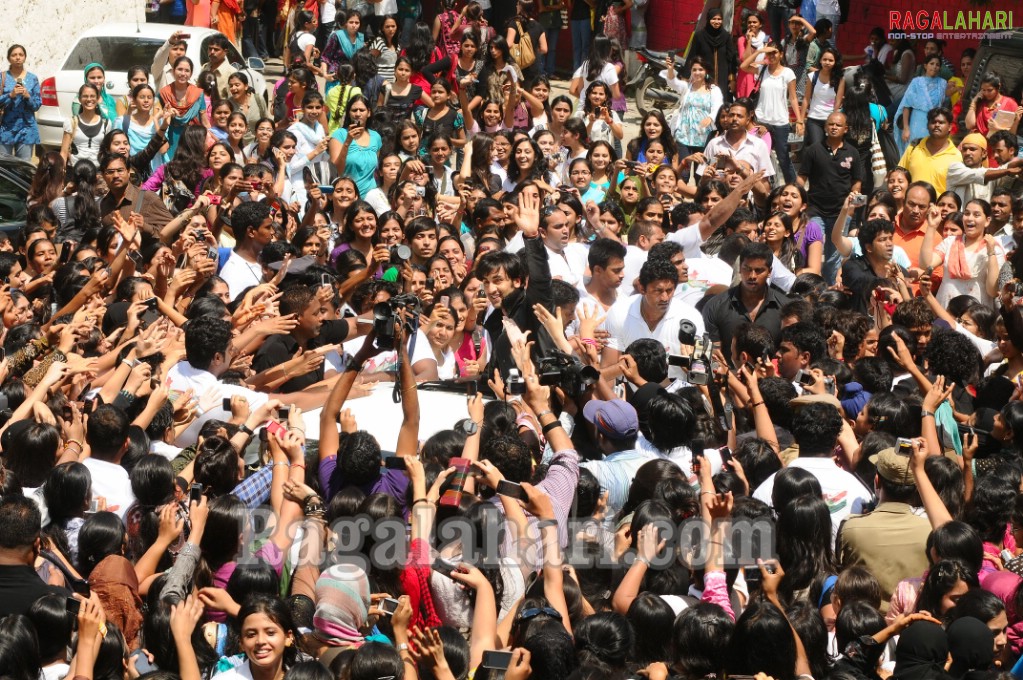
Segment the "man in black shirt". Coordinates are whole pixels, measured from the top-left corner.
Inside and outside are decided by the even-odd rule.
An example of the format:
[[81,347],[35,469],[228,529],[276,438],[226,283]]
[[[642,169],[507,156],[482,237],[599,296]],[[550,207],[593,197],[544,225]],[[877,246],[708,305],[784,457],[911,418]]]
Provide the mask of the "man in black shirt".
[[34,568],[34,562],[39,555],[40,547],[41,516],[38,507],[33,501],[20,496],[9,496],[0,501],[0,618],[12,614],[25,614],[36,600],[48,594],[57,594],[66,597],[71,595],[70,591],[49,585],[40,578]]
[[859,192],[862,179],[862,170],[858,150],[843,140],[848,128],[845,114],[838,112],[830,114],[825,123],[825,138],[821,143],[805,146],[798,179],[800,186],[805,186],[810,178],[810,188],[808,194],[808,213],[821,221],[825,244],[823,275],[830,283],[834,283],[842,258],[831,241],[830,235],[845,199],[851,192]]
[[894,224],[888,220],[878,219],[869,221],[862,225],[858,234],[862,255],[851,257],[842,267],[842,280],[844,287],[852,291],[852,310],[865,314],[869,313],[870,298],[876,287],[893,273],[892,267],[897,267],[891,260],[894,248],[893,236],[895,231]]
[[[284,363],[291,359],[300,351],[310,352],[322,347],[339,344],[353,334],[350,320],[326,320],[327,307],[322,297],[306,286],[295,286],[284,291],[279,302],[280,315],[293,316],[298,323],[290,333],[270,336],[258,350],[253,361],[253,369],[259,373]],[[277,389],[283,392],[298,392],[323,380],[326,373],[321,359],[315,370],[291,377]]]
[[745,324],[754,324],[764,328],[770,333],[776,347],[781,333],[781,307],[790,300],[783,292],[768,285],[767,281],[770,275],[774,256],[765,243],[751,243],[745,247],[739,257],[740,265],[740,283],[710,299],[702,311],[707,331],[714,342],[726,356],[731,356],[732,340]]

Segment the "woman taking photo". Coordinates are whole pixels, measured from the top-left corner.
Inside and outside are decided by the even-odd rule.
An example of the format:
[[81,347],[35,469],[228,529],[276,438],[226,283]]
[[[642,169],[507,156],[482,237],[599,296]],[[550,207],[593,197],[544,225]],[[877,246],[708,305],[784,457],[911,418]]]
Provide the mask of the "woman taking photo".
[[25,70],[26,50],[20,45],[12,45],[7,51],[9,70],[0,74],[0,109],[3,113],[0,119],[0,152],[28,161],[32,158],[34,146],[41,142],[34,113],[41,107],[40,83],[36,75]]
[[99,112],[100,93],[93,84],[85,83],[79,89],[77,99],[81,107],[77,116],[73,117],[71,121],[65,121],[61,149],[61,154],[69,163],[75,163],[79,160],[89,160],[97,164],[100,144],[110,125],[110,121],[102,117]]
[[[743,72],[752,75],[758,73],[757,77],[760,81],[759,98],[756,109],[757,120],[769,130],[774,150],[786,182],[791,183],[796,181],[796,175],[789,151],[788,138],[791,130],[789,113],[790,109],[796,116],[795,133],[802,136],[804,124],[801,117],[801,111],[796,94],[795,76],[792,70],[782,64],[780,51],[775,45],[769,45],[749,54],[744,58],[741,67]],[[762,71],[753,63],[761,53],[766,55],[767,62]]]
[[381,135],[367,127],[370,114],[370,106],[365,97],[358,95],[350,100],[343,125],[331,135],[329,146],[330,159],[337,169],[339,175],[351,177],[355,182],[361,196],[365,196],[377,187],[376,178],[379,151],[382,147]]
[[926,59],[924,66],[924,75],[914,78],[910,83],[895,113],[895,121],[901,132],[896,135],[896,141],[900,152],[905,152],[911,141],[923,139],[928,136],[927,116],[929,111],[940,106],[944,99],[947,82],[938,75],[942,64],[940,56],[934,55]]
[[[675,126],[671,133],[676,143],[680,145],[680,157],[684,158],[693,153],[701,151],[705,147],[715,119],[724,101],[723,92],[713,81],[714,76],[701,56],[689,60],[689,80],[676,77],[673,60],[669,60],[666,75],[667,84],[680,94],[680,106],[675,115]],[[644,134],[649,115],[644,122]]]
[[173,112],[167,134],[169,146],[166,152],[167,159],[173,159],[179,142],[186,126],[202,126],[209,129],[210,125],[205,106],[204,94],[201,88],[189,83],[194,67],[192,61],[187,57],[180,57],[173,64],[173,82],[163,87],[159,93],[165,109]]
[[802,106],[802,116],[806,123],[804,144],[809,145],[821,142],[824,138],[824,124],[830,114],[836,111],[841,111],[845,92],[844,71],[841,60],[841,54],[830,46],[822,50],[819,60],[819,69],[815,71],[807,78]]
[[624,135],[624,129],[618,114],[610,108],[610,89],[604,82],[594,81],[588,86],[583,107],[578,110],[576,115],[584,120],[586,124],[587,136],[590,142],[604,141],[610,144],[620,143]]
[[254,141],[256,128],[260,121],[267,117],[267,109],[265,101],[261,96],[257,96],[251,86],[245,73],[241,72],[235,72],[228,78],[228,87],[231,101],[237,111],[245,117],[247,128],[243,141],[247,145]]

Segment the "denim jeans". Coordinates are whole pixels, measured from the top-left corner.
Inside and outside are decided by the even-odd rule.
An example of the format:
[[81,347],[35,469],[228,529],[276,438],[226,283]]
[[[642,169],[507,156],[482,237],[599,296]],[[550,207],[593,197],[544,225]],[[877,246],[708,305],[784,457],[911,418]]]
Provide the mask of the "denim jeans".
[[400,43],[402,45],[407,45],[411,39],[412,33],[416,23],[418,14],[421,14],[421,6],[417,16],[406,17],[401,20]]
[[767,15],[768,35],[773,36],[788,36],[787,24],[788,20],[796,11],[785,6],[768,3],[767,10]]
[[842,265],[843,258],[831,240],[831,232],[835,225],[838,216],[829,216],[814,214],[810,219],[819,223],[823,234],[824,246],[822,270],[822,275],[828,283],[828,285],[834,285]]
[[807,118],[806,121],[803,148],[819,143],[825,138],[824,121]]
[[264,32],[260,17],[247,16],[244,21],[242,35],[242,52],[245,59],[256,57],[266,60],[269,55],[264,38]]
[[33,156],[34,146],[33,144],[28,144],[18,143],[20,144],[10,145],[0,144],[0,153],[10,155],[26,161],[31,161]]
[[546,29],[545,33],[548,51],[541,61],[541,69],[543,74],[549,77],[553,77],[556,71],[557,49],[557,44],[561,29]]
[[570,24],[573,54],[573,72],[579,68],[584,61],[588,59],[592,34],[589,18],[582,20],[571,20]]
[[776,154],[778,159],[779,165],[786,183],[791,183],[796,181],[796,172],[790,156],[788,139],[791,127],[788,123],[784,125],[765,125],[770,133],[772,141],[772,147]]

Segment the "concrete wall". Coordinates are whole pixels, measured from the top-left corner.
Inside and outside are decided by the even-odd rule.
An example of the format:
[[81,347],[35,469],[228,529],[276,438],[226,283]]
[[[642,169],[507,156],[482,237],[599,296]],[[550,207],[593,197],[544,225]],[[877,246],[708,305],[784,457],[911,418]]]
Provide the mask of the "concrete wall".
[[3,18],[0,24],[0,63],[6,71],[6,50],[9,45],[16,43],[24,45],[28,55],[26,67],[43,80],[54,72],[80,32],[97,24],[116,21],[121,22],[136,20],[145,23],[145,5],[143,0],[80,0],[69,2],[65,0],[8,0],[4,3]]

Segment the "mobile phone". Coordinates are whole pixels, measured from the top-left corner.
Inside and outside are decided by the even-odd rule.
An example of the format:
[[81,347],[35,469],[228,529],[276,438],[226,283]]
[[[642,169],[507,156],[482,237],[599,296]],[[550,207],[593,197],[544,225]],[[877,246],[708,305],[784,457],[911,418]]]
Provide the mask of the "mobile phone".
[[658,199],[662,202],[669,202],[673,200],[672,194],[668,193],[662,193]]
[[187,33],[179,33],[179,38],[182,39],[187,39],[191,38],[191,35]]
[[745,362],[744,366],[748,372],[752,374],[756,372],[756,366],[750,362],[746,361],[748,362]]
[[0,348],[0,361],[1,361],[5,360],[6,356],[6,352],[5,348],[1,347]]
[[633,169],[637,168],[640,164],[638,161],[624,160],[626,161],[623,161],[626,168]]
[[469,398],[475,397],[478,392],[478,384],[476,380],[471,380],[467,382],[466,392]]
[[60,264],[65,264],[69,262],[74,248],[74,243],[71,241],[64,241],[61,247],[60,260]]
[[83,403],[83,413],[87,415],[92,413],[95,403],[95,398],[91,399],[86,399]]
[[97,513],[99,510],[99,504],[98,499],[94,498],[90,500],[90,503],[88,513],[93,514]]
[[189,504],[193,503],[200,504],[203,491],[203,485],[200,483],[194,483],[190,485],[189,498]]
[[128,256],[133,262],[137,268],[143,266],[143,257],[140,252],[134,250],[128,251]]
[[195,229],[192,233],[195,240],[198,241],[205,241],[205,229]]
[[913,443],[911,439],[905,438],[897,438],[896,454],[904,456],[912,456],[913,450]]
[[380,609],[381,613],[389,616],[394,614],[401,603],[397,599],[391,598],[384,598],[379,603],[378,608]]
[[264,429],[267,433],[274,434],[279,438],[284,438],[287,432],[286,428],[280,423],[271,420],[266,423]]
[[68,597],[66,600],[66,612],[74,617],[77,617],[80,611],[81,605],[81,601],[73,597]]
[[426,189],[424,186],[416,185],[415,187],[415,191],[416,195],[420,197],[424,197],[426,194]]
[[482,286],[478,289],[477,296],[479,298],[484,299],[488,296],[487,295],[483,287]]
[[796,382],[805,387],[815,385],[816,379],[810,371],[801,368],[796,374],[794,382]]
[[439,505],[450,507],[458,507],[460,502],[466,480],[472,463],[467,459],[459,457],[450,458],[449,466],[454,467],[455,471],[450,478],[449,487],[443,494],[439,501]]
[[407,465],[403,456],[390,456],[385,458],[385,468],[395,470],[407,470]]
[[210,204],[213,205],[220,205],[222,202],[222,197],[216,194],[212,194],[209,196]]
[[334,192],[334,187],[329,185],[319,185],[320,192],[326,195],[333,194]]
[[733,457],[730,448],[726,446],[722,446],[719,450],[720,456],[721,456],[722,464],[727,464],[731,461]]
[[143,302],[147,309],[152,310],[156,310],[158,307],[158,298],[154,296],[148,299]]
[[279,420],[285,420],[289,418],[290,412],[290,406],[282,406],[277,409],[277,416]]
[[507,480],[499,480],[496,490],[496,493],[500,495],[524,501],[528,501],[528,497],[525,491],[521,485]]
[[329,274],[321,274],[321,279],[320,283],[321,287],[325,287],[332,288],[333,281],[333,277]]
[[483,668],[502,671],[507,670],[511,661],[513,652],[502,650],[484,650],[481,664]]
[[450,302],[450,297],[448,296],[441,296],[439,300],[439,304],[443,307],[446,308],[449,306]]
[[431,569],[440,575],[450,578],[450,573],[457,570],[457,565],[447,561],[441,557],[437,557],[432,564]]
[[210,247],[207,252],[208,259],[213,260],[218,260],[218,251],[215,247]]
[[223,402],[222,406],[223,410],[229,413],[232,411],[231,404],[231,399],[232,398],[228,397],[223,398]]
[[431,277],[427,277],[425,281],[425,285],[426,289],[432,291],[435,286],[435,280]]

